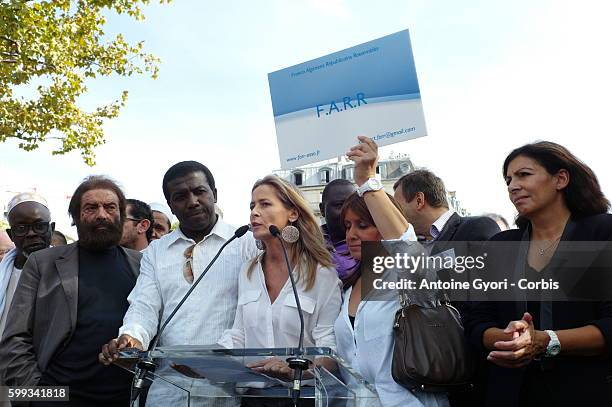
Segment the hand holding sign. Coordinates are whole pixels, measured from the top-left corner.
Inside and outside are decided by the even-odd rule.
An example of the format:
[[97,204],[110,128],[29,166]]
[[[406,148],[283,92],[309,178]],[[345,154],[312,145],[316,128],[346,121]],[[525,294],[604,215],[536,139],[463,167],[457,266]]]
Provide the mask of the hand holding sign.
[[[404,235],[409,230],[409,226],[408,222],[397,205],[383,189],[370,189],[368,192],[363,194],[363,198],[378,231],[385,240],[397,239]],[[347,153],[347,157],[356,163],[354,171],[355,183],[360,186],[358,192],[360,194],[361,186],[366,183],[368,179],[376,177],[376,170],[378,159],[378,145],[371,139],[364,136],[358,136],[360,143],[352,147]]]
[[360,143],[350,148],[350,149],[346,154],[349,159],[355,162],[354,174],[355,182],[359,187],[370,178],[375,178],[378,159],[378,145],[371,139],[364,136],[357,136]]

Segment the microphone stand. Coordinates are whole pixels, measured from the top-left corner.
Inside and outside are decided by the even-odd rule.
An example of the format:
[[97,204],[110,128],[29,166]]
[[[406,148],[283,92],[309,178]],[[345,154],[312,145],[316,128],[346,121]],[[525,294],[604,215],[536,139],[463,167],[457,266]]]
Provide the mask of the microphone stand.
[[152,353],[156,348],[162,333],[169,323],[197,286],[218,258],[227,245],[237,238],[242,237],[249,229],[249,225],[243,225],[235,231],[233,236],[224,243],[199,277],[193,284],[162,325],[153,340],[152,344],[146,352],[144,358],[141,358],[137,364],[137,369],[132,386],[133,397],[131,401],[133,406],[136,399],[138,398],[144,387],[146,374],[154,372],[157,366],[153,361]]
[[300,321],[300,332],[297,352],[295,356],[290,357],[286,359],[289,365],[294,371],[292,394],[292,399],[294,406],[297,406],[301,390],[301,382],[304,371],[308,369],[310,361],[303,356],[305,352],[303,345],[304,329],[304,320],[302,308],[300,303],[296,285],[292,272],[292,268],[288,256],[286,248],[279,229],[275,225],[271,225],[269,228],[270,233],[278,239],[281,245],[287,267],[288,273],[297,307]]

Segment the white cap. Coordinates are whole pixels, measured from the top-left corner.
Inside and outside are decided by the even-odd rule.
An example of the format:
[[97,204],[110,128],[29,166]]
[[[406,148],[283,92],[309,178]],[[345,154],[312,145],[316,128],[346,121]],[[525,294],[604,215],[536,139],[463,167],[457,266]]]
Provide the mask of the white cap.
[[17,206],[22,203],[29,202],[34,202],[38,203],[42,205],[48,209],[48,205],[46,200],[40,195],[36,193],[32,192],[25,192],[15,195],[9,202],[7,206],[7,217],[13,209]]
[[166,205],[162,203],[157,202],[153,202],[149,204],[149,205],[152,211],[155,211],[163,213],[169,220],[172,225],[173,218],[173,215],[169,207]]

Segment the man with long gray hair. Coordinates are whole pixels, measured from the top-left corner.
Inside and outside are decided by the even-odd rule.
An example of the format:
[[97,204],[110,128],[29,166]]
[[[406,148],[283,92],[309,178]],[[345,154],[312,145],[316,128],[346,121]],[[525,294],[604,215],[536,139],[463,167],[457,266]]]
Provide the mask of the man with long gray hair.
[[[25,263],[8,317],[4,336],[0,346],[0,370],[5,372],[4,383],[9,386],[70,386],[69,402],[52,401],[49,406],[124,406],[129,404],[130,396],[131,375],[116,366],[106,369],[97,362],[98,351],[107,337],[116,335],[128,306],[127,297],[134,286],[138,273],[141,253],[119,246],[126,214],[126,204],[124,194],[115,182],[103,176],[92,176],[85,179],[75,191],[69,205],[69,212],[77,229],[79,241],[68,245],[55,247],[31,254]],[[47,404],[37,402],[38,407]]]

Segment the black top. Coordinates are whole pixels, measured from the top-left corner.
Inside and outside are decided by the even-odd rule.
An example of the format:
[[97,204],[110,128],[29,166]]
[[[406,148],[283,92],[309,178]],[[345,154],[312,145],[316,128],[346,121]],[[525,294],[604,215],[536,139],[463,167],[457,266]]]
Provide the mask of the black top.
[[[541,407],[552,405],[560,407],[581,405],[585,403],[595,406],[608,406],[612,396],[612,301],[590,301],[514,302],[505,302],[486,302],[474,303],[464,322],[467,336],[472,344],[486,355],[482,340],[484,331],[492,327],[505,328],[511,320],[520,320],[525,311],[536,313],[534,320],[536,328],[558,330],[571,329],[589,325],[597,327],[605,338],[606,355],[596,358],[569,356],[563,353],[563,344],[560,355],[546,360],[546,363],[532,362],[528,368],[518,369],[507,369],[488,363],[488,391],[487,406],[522,406],[530,398]],[[560,241],[589,242],[612,241],[612,215],[602,214],[579,219],[571,219],[566,226]],[[494,241],[521,241],[525,236],[525,230],[509,230],[498,234],[490,240]],[[507,251],[499,260],[509,264],[526,259],[526,253],[518,251]],[[553,398],[539,404],[534,395],[535,389]],[[550,306],[550,318],[548,327],[542,325],[544,306]],[[564,270],[562,263],[556,262],[556,252],[545,271],[559,265],[558,273]],[[525,268],[526,277],[542,277],[533,275],[535,271]],[[536,373],[538,380],[530,380]],[[537,387],[529,386],[537,382]]]
[[[466,242],[475,241],[485,241],[501,231],[495,220],[485,216],[478,216],[462,217],[454,213],[448,220],[439,235],[435,241],[436,244],[447,241],[462,241]],[[434,249],[433,254],[446,250],[442,244],[442,248]]]
[[[429,243],[431,245],[430,254],[435,255],[452,249],[455,256],[459,257],[468,256],[475,258],[482,255],[482,249],[484,242],[488,241],[491,237],[500,232],[500,228],[494,220],[486,216],[461,217],[455,212],[447,221],[436,240]],[[470,298],[459,291],[453,291],[452,305],[456,307],[462,316],[468,311]],[[469,273],[458,273],[454,271],[446,269],[438,270],[438,278],[444,281],[449,281],[453,279],[456,281],[467,281]]]
[[78,312],[75,330],[65,346],[53,358],[42,377],[41,382],[48,385],[70,385],[70,394],[81,398],[99,401],[128,401],[132,375],[115,366],[106,367],[98,362],[98,355],[103,344],[116,337],[128,307],[127,297],[135,284],[135,278],[130,270],[126,259],[117,247],[97,252],[87,250],[79,246]]
[[[541,330],[552,329],[551,321],[552,319],[551,308],[551,304],[549,301],[545,302],[533,300],[527,302],[527,310],[531,315],[533,319],[534,327],[537,330]],[[531,282],[536,282],[546,278],[548,275],[548,265],[538,272],[528,264],[525,265],[525,278]],[[535,289],[531,289],[532,296],[539,296],[539,291]]]

